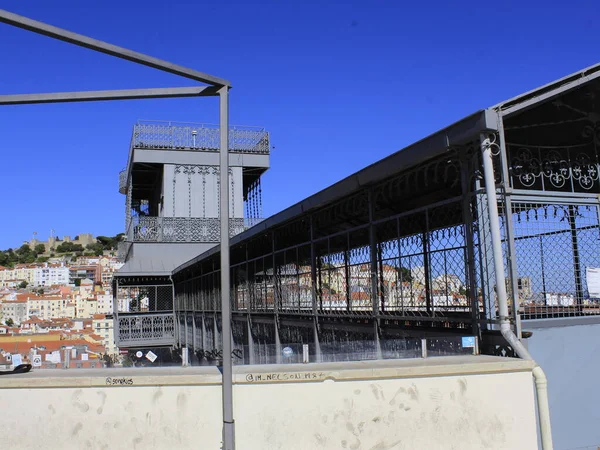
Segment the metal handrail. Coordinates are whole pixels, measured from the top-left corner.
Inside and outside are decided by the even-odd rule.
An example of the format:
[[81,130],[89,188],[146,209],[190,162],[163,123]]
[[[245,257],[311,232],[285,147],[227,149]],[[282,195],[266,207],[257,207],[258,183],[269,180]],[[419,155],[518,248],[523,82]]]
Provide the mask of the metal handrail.
[[[220,147],[220,132],[218,127],[208,126],[206,124],[188,125],[159,122],[152,123],[139,123],[134,126],[132,144],[134,148],[143,149],[180,149],[202,151],[218,151]],[[269,133],[260,128],[238,127],[231,127],[229,133],[229,152],[265,154],[270,154]]]
[[[163,120],[149,120],[141,119],[136,122],[137,125],[152,124],[162,124],[170,127],[187,126],[191,126],[199,128],[219,128],[218,124],[198,122],[173,121]],[[249,130],[260,131],[264,132],[267,130],[264,127],[247,125],[230,125],[230,130]]]

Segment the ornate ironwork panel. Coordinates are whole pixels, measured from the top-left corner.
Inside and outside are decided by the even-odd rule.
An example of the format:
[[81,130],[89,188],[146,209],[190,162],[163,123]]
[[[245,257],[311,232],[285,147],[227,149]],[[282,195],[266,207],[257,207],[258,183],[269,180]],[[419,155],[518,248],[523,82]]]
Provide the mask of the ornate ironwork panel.
[[116,340],[117,346],[126,348],[127,347],[150,345],[158,346],[163,345],[175,345],[175,339],[174,314],[146,314],[119,316],[117,320]]
[[[146,123],[139,123],[134,126],[133,139],[133,147],[137,148],[160,149],[181,149],[201,151],[218,151],[220,147],[220,132],[218,127],[205,124],[181,124],[170,122],[150,122]],[[269,134],[263,128],[243,127],[231,127],[229,133],[229,152],[265,154],[270,154]]]
[[[216,218],[163,217],[140,216],[132,217],[131,237],[128,232],[127,238],[135,242],[219,242],[220,236],[220,219]],[[229,232],[231,237],[244,231],[260,222],[262,219],[231,218],[229,221]]]
[[572,147],[543,147],[508,145],[509,170],[511,177],[511,183],[514,188],[577,193],[587,192],[600,193],[598,160],[594,143]]

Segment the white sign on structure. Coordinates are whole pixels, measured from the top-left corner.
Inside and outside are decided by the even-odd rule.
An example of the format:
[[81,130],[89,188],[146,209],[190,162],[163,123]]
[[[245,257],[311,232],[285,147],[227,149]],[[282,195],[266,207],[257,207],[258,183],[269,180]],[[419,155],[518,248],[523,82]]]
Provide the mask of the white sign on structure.
[[16,354],[12,355],[12,362],[15,367],[21,365],[22,363],[22,358],[20,354]]
[[32,366],[35,367],[41,367],[42,365],[42,356],[37,354],[32,356]]
[[152,352],[153,351],[148,351],[145,356],[146,358],[152,362],[153,362],[157,359],[157,355]]
[[586,277],[589,295],[592,298],[600,298],[600,268],[595,268],[587,267],[586,270]]

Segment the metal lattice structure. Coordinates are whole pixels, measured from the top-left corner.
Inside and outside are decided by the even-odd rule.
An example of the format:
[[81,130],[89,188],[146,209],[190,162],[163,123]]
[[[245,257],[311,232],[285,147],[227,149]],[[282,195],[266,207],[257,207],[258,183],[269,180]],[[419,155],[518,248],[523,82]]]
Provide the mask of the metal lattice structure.
[[[119,191],[125,195],[126,215],[126,230],[123,242],[119,244],[118,255],[127,264],[116,276],[118,286],[115,290],[115,327],[118,344],[122,347],[131,348],[150,345],[163,346],[173,345],[179,340],[186,341],[185,326],[178,323],[174,316],[171,281],[161,281],[159,285],[151,286],[148,281],[171,270],[165,268],[164,261],[169,254],[172,261],[177,261],[178,245],[192,244],[207,248],[221,242],[220,199],[220,167],[214,164],[214,156],[219,151],[220,133],[218,126],[202,124],[149,121],[141,121],[134,125],[130,144],[128,165],[119,175]],[[229,236],[233,237],[261,222],[258,212],[261,204],[260,174],[266,169],[270,150],[269,135],[264,129],[256,127],[230,127],[229,132],[229,153],[234,154],[246,154],[236,168],[228,168],[230,200]],[[144,253],[135,264],[136,248]],[[250,214],[247,219],[243,215],[243,209]],[[159,275],[156,270],[159,266],[162,270]],[[151,259],[161,259],[153,264]]]
[[[594,99],[600,95],[600,67],[596,66],[558,82],[473,115],[369,167],[231,240],[230,296],[233,315],[233,342],[247,358],[262,362],[280,354],[282,345],[310,344],[310,352],[325,361],[341,342],[351,343],[365,358],[380,357],[397,337],[472,333],[482,338],[486,352],[512,352],[499,336],[497,322],[509,319],[517,335],[521,337],[521,319],[593,315],[600,314],[600,293],[592,289],[594,269],[600,269],[600,206],[599,111]],[[219,249],[212,249],[174,270],[176,314],[191,333],[183,334],[180,344],[205,351],[218,340],[206,324],[220,320]],[[499,316],[498,283],[506,286],[510,318]],[[487,187],[483,177],[486,151],[489,155],[495,187]],[[491,221],[490,202],[498,204],[499,220]],[[498,254],[503,262],[503,274],[494,271],[494,259]],[[492,244],[499,235],[498,247]]]

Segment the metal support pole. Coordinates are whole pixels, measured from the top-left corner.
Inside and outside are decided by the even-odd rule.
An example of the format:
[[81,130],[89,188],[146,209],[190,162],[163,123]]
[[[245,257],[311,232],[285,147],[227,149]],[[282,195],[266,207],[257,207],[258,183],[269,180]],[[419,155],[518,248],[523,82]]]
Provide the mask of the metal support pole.
[[193,310],[191,314],[192,324],[192,346],[191,346],[193,353],[196,349],[197,334],[196,319],[196,315],[194,311]]
[[471,202],[476,199],[472,195],[472,184],[470,178],[472,172],[472,168],[468,157],[462,156],[464,163],[461,167],[461,179],[463,199],[462,210],[465,227],[465,240],[466,244],[465,255],[468,278],[468,294],[471,307],[472,327],[472,331],[475,336],[480,336],[479,315],[479,304],[476,286],[476,267],[473,237],[473,218]]
[[222,343],[221,339],[222,333],[220,335],[217,325],[217,313],[213,312],[213,344],[213,350],[222,350]]
[[377,359],[382,359],[382,354],[379,337],[380,331],[380,325],[379,321],[380,311],[380,302],[378,278],[378,253],[377,238],[375,228],[373,224],[374,212],[374,202],[372,190],[369,190],[368,194],[369,216],[369,231],[370,253],[371,285],[372,292],[371,296],[373,309],[374,325],[373,331],[377,357]]
[[422,234],[423,253],[424,275],[425,286],[426,306],[427,313],[433,315],[433,307],[430,277],[429,250],[429,216],[428,211],[425,211],[425,230]]
[[541,272],[542,286],[542,290],[544,297],[544,303],[547,307],[547,291],[546,287],[545,266],[544,258],[543,241],[543,236],[541,235],[539,236],[540,250]]
[[172,305],[171,303],[172,308],[173,320],[175,328],[175,333],[177,344],[181,345],[181,341],[180,336],[181,338],[180,327],[180,321],[179,323],[180,318],[178,314],[178,306],[179,308],[178,301],[176,296],[175,285],[172,276],[170,276],[169,279],[171,283]]
[[317,305],[318,298],[323,298],[318,293],[319,280],[321,271],[320,266],[317,274],[317,259],[314,240],[314,230],[313,217],[311,214],[310,219],[310,240],[311,262],[312,301],[313,313],[313,335],[315,350],[316,362],[322,362],[318,331],[318,311],[322,309],[322,300],[319,309]]
[[252,329],[250,320],[250,316],[248,314],[247,321],[248,345],[248,350],[249,356],[248,363],[251,364],[255,364],[255,355],[254,340],[252,334]]
[[351,283],[349,263],[349,233],[347,236],[347,247],[344,253],[344,262],[345,290],[347,305],[347,311],[351,311],[352,307],[351,288]]
[[279,364],[281,363],[282,352],[282,348],[280,339],[279,330],[279,323],[277,319],[274,321],[275,343],[276,359],[276,363]]
[[223,355],[222,381],[223,417],[223,450],[235,450],[235,435],[233,413],[232,384],[232,364],[231,321],[230,288],[230,260],[229,237],[229,181],[228,177],[229,169],[228,153],[229,141],[229,114],[228,87],[224,87],[219,91],[220,99],[220,206],[219,212],[220,218],[220,248],[222,329]]
[[185,324],[184,329],[184,342],[185,342],[183,346],[187,347],[188,345],[188,316],[187,311],[185,311],[183,312],[184,324]]
[[518,274],[516,256],[516,250],[514,238],[515,237],[513,219],[513,213],[511,196],[505,192],[505,210],[506,232],[506,239],[509,258],[509,266],[513,305],[512,315],[515,325],[515,333],[520,340],[522,338],[520,316],[519,310],[520,308],[519,299]]
[[479,252],[478,250],[480,272],[479,273],[483,306],[483,313],[486,320],[485,325],[486,329],[493,329],[493,322],[496,319],[495,310],[492,305],[494,295],[493,282],[491,279],[491,271],[488,266],[490,265],[490,254],[492,246],[490,233],[486,230],[486,219],[487,212],[483,203],[485,194],[480,193],[481,189],[481,185],[480,180],[477,180],[475,190],[477,193],[475,197],[477,212],[477,222],[479,242]]
[[322,362],[322,357],[319,339],[318,326],[316,316],[313,322],[313,335],[314,339],[315,349],[316,362]]
[[207,342],[206,330],[205,317],[204,312],[201,317],[201,329],[202,339],[201,343],[202,347],[201,346],[202,351],[206,351],[206,340]]
[[[491,240],[496,287],[496,292],[499,299],[506,299],[507,295],[504,271],[504,266],[501,235],[500,231],[496,189],[492,156],[492,143],[488,135],[482,133],[481,138],[481,146],[484,175],[485,187],[487,199]],[[500,323],[506,325],[510,324],[507,302],[503,301],[498,301],[498,314]]]
[[580,312],[582,310],[583,298],[583,285],[581,277],[581,272],[580,270],[581,266],[578,243],[576,221],[575,223],[576,211],[575,206],[569,204],[568,209],[569,222],[571,233],[571,239],[573,251],[574,271],[576,295],[576,304]]
[[115,345],[120,348],[120,337],[121,329],[119,325],[119,297],[118,299],[119,291],[119,281],[118,277],[114,277],[113,298],[113,330],[115,330]]
[[370,254],[371,289],[371,297],[373,314],[376,319],[379,315],[379,300],[377,270],[377,239],[374,226],[372,222],[373,218],[373,200],[372,192],[370,189],[368,194],[369,216],[369,232]]

